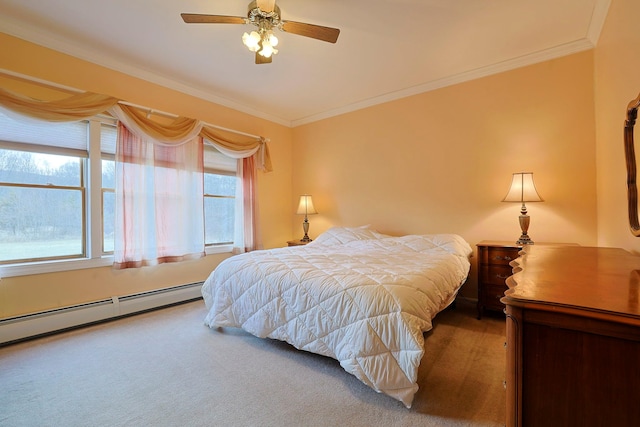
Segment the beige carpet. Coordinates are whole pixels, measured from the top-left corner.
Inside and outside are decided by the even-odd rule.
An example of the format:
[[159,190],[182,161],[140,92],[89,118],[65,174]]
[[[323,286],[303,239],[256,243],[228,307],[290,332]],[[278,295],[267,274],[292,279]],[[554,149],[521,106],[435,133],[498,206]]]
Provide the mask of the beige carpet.
[[281,342],[256,338],[236,329],[212,330],[204,326],[205,304],[201,300],[190,303],[31,341],[0,348],[0,426],[372,426],[503,426],[505,414],[504,367],[504,320],[498,317],[476,320],[474,305],[460,300],[456,309],[443,312],[436,319],[434,329],[426,335],[426,352],[419,371],[419,389],[411,410],[389,397],[375,392],[344,371],[335,360],[299,351]]

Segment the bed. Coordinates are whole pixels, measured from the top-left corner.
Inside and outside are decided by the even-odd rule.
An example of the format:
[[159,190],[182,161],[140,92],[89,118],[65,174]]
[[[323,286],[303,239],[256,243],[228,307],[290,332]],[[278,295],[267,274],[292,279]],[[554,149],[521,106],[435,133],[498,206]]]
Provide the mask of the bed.
[[316,240],[307,245],[249,252],[227,258],[211,273],[203,285],[202,291],[207,310],[205,324],[211,328],[226,327],[241,328],[258,337],[285,341],[297,348],[336,359],[345,370],[376,391],[387,394],[410,408],[417,389],[417,372],[424,350],[424,333],[432,328],[432,318],[452,302],[469,273],[471,248],[460,236],[452,234],[412,235],[395,237],[382,234],[368,227],[334,227],[321,234]]

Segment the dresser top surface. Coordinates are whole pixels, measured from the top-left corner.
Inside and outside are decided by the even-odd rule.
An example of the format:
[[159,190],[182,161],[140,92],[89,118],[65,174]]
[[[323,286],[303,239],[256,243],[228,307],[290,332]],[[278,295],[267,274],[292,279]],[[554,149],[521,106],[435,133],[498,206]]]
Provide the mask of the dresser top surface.
[[509,241],[489,240],[484,240],[480,242],[475,246],[488,247],[497,247],[502,248],[504,247],[509,248],[520,249],[524,246],[520,244],[518,244],[514,241]]
[[640,318],[640,257],[618,248],[581,247],[577,246],[527,246],[518,259],[512,262],[515,273],[508,281],[509,288],[506,292],[505,302],[547,304],[626,315]]
[[481,247],[492,247],[503,248],[522,249],[526,247],[533,246],[561,246],[568,245],[577,246],[577,244],[573,243],[544,242],[536,242],[535,244],[527,245],[519,244],[514,241],[494,240],[483,240],[476,244],[476,246]]

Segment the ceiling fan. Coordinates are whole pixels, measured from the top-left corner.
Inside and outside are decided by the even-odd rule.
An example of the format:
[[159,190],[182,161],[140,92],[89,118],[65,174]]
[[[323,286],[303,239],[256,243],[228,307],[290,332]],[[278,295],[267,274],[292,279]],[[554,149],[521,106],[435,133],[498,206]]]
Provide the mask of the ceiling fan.
[[255,64],[272,63],[272,56],[279,51],[275,48],[279,42],[272,29],[276,28],[282,31],[332,43],[336,42],[340,33],[339,29],[292,21],[281,20],[280,8],[275,4],[275,0],[256,0],[249,3],[247,18],[232,16],[200,14],[182,13],[181,16],[185,23],[217,23],[240,24],[252,24],[258,28],[250,33],[245,32],[242,38],[244,44],[248,47],[250,51],[255,52]]

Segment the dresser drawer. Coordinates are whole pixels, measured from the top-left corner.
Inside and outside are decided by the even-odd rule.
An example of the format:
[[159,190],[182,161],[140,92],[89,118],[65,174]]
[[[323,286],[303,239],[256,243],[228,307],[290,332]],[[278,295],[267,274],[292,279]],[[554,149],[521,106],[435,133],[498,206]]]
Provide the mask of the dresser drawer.
[[517,258],[520,250],[519,248],[508,248],[492,247],[488,247],[483,250],[484,255],[481,260],[481,262],[491,265],[500,265],[509,266],[509,263]]
[[480,267],[479,271],[479,275],[480,279],[483,284],[504,285],[507,278],[512,275],[512,269],[510,266],[496,265],[486,265]]
[[485,284],[482,289],[480,297],[482,299],[482,303],[483,307],[493,310],[503,310],[504,306],[499,300],[504,296],[504,292],[507,290],[507,286],[503,284],[501,285],[493,285]]

